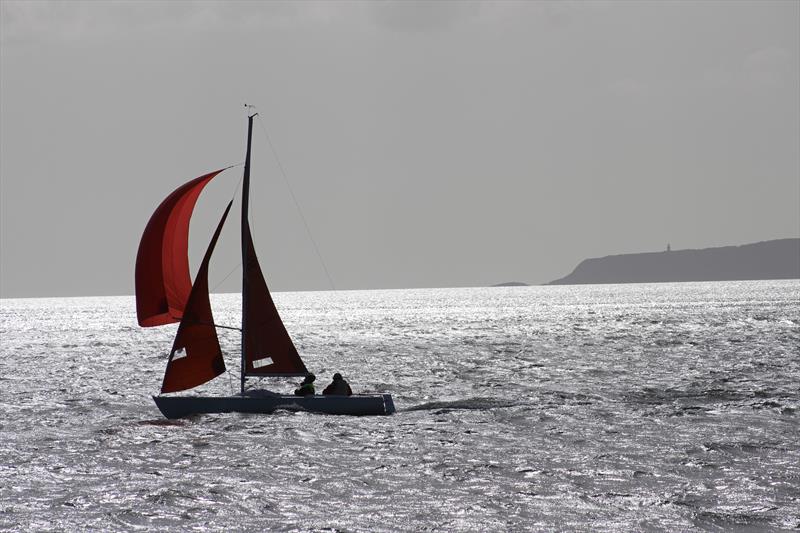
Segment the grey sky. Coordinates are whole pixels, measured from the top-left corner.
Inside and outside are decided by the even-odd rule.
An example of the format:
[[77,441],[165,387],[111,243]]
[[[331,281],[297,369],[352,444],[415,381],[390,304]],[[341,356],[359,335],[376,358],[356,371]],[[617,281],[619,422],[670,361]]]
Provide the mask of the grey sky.
[[[583,257],[632,252],[737,244],[800,235],[800,2],[380,3],[87,2],[2,2],[0,67],[0,296],[131,294],[137,241],[153,209],[169,192],[188,179],[243,159],[246,123],[242,103],[256,103],[337,288],[358,288],[481,285],[510,280],[540,283],[566,275]],[[255,131],[253,225],[262,266],[273,290],[330,288],[257,122]],[[191,255],[195,266],[242,172],[238,167],[215,179],[200,199],[192,229]],[[214,256],[211,287],[238,265],[238,226],[233,215]],[[238,290],[238,270],[217,291]]]

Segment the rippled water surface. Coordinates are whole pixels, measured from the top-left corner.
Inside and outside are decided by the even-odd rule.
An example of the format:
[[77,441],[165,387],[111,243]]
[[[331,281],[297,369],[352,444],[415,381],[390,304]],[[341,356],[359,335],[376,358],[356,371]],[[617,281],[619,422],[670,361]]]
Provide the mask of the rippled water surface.
[[[296,344],[323,386],[334,371],[342,372],[357,392],[392,392],[399,413],[390,417],[342,417],[282,412],[274,415],[210,414],[178,421],[165,421],[149,397],[158,391],[175,327],[138,329],[131,297],[0,301],[0,530],[114,530],[151,529],[338,531],[771,531],[800,529],[800,281],[789,281],[559,287],[452,289],[276,294],[276,300]],[[238,379],[238,332],[219,331],[230,372],[201,388],[204,393],[229,394]],[[213,300],[217,323],[237,324],[239,295],[218,295]],[[271,382],[275,390],[293,390],[294,381]]]

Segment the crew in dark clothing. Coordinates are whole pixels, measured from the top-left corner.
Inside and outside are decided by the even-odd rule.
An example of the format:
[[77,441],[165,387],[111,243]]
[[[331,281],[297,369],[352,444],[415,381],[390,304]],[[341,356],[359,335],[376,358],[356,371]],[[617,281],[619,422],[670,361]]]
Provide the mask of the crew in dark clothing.
[[348,396],[352,395],[352,391],[349,385],[343,378],[340,373],[335,373],[333,376],[333,381],[323,391],[323,395],[341,395]]
[[315,389],[313,383],[315,380],[314,374],[308,374],[304,379],[299,388],[294,391],[295,396],[300,396],[315,395]]

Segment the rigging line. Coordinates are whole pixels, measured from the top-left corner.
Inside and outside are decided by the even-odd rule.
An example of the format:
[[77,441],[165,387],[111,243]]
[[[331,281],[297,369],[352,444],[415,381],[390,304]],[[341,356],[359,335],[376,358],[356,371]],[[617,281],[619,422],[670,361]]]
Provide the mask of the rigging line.
[[[332,290],[336,290],[335,284],[324,260],[317,244],[311,232],[310,227],[305,217],[288,179],[284,169],[260,115],[259,114],[258,121],[259,125],[266,138],[271,151],[275,159],[285,184],[289,192],[298,213],[304,225],[307,234],[326,276]],[[337,336],[334,340],[337,346],[337,352],[341,352],[341,341]]]
[[[217,288],[229,278],[237,269],[241,267],[242,264],[240,260],[239,263],[232,268],[209,292],[211,293],[215,292]],[[237,194],[239,193],[243,179],[243,174],[242,174],[237,184],[231,199],[232,203],[235,199]],[[244,165],[244,161],[236,164],[227,168],[232,168]]]
[[[241,328],[229,326],[222,325],[211,322],[198,321],[194,320],[187,320],[186,322],[187,324],[205,326],[211,326],[217,328],[239,331],[242,332]],[[181,317],[181,323],[183,323],[183,319]]]
[[221,173],[225,171],[229,170],[233,168],[240,167],[244,165],[244,164],[243,160],[242,162],[234,163],[229,165],[225,167],[219,171]]
[[204,326],[211,326],[216,328],[220,328],[230,330],[240,331],[241,333],[241,328],[229,326],[221,325],[219,324],[200,321],[187,321],[188,324]]
[[[242,173],[234,191],[234,193],[232,199],[235,199],[237,192],[240,190],[244,175]],[[245,162],[243,162],[233,166],[243,166]]]
[[332,278],[311,232],[310,228],[292,188],[269,135],[259,114],[258,122],[266,138],[271,151],[275,159],[286,186],[289,191],[291,197],[304,225],[306,231],[312,244],[316,254],[322,266],[329,283],[332,289],[336,290],[335,284]]
[[237,265],[233,267],[233,269],[229,271],[227,275],[226,275],[208,292],[213,293],[214,293],[219,286],[223,283],[235,272],[240,268],[242,263],[241,264],[241,260]]
[[229,326],[226,326],[218,324],[209,324],[207,325],[211,325],[217,328],[239,331],[241,332],[241,328]]

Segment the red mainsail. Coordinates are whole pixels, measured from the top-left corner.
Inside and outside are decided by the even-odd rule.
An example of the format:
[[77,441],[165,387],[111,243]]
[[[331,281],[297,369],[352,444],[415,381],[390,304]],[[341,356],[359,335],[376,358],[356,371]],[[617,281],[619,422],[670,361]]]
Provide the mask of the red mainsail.
[[243,278],[242,295],[242,364],[241,385],[244,392],[245,376],[250,375],[266,376],[271,375],[304,375],[308,372],[283,324],[272,299],[257,259],[248,219],[249,201],[251,149],[253,116],[248,117],[247,149],[243,176],[242,191],[241,232]]
[[190,219],[197,199],[207,183],[225,168],[199,177],[179,187],[162,202],[150,218],[141,239],[136,260],[135,279],[138,324],[143,327],[158,326],[179,321],[183,315],[192,287],[188,256],[188,239]]
[[195,282],[191,289],[173,345],[163,382],[161,392],[166,393],[190,389],[211,380],[225,371],[225,365],[215,327],[210,303],[208,285],[208,268],[210,259],[232,204],[232,200],[228,205],[218,225],[199,268]]
[[304,375],[308,372],[293,343],[280,317],[270,294],[256,255],[249,226],[246,222],[243,230],[244,240],[243,244],[244,248],[243,327],[244,375]]

